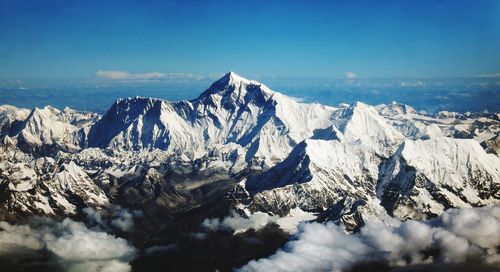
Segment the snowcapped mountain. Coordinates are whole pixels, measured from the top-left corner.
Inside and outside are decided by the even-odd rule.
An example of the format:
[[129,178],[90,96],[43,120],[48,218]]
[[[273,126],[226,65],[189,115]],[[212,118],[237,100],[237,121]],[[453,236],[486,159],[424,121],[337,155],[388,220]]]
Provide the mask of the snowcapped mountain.
[[485,152],[477,141],[466,139],[454,139],[441,137],[436,139],[412,141],[405,141],[394,155],[381,166],[381,175],[377,187],[377,193],[387,211],[391,214],[401,218],[409,218],[424,219],[428,216],[436,216],[441,214],[445,209],[492,205],[500,203],[500,159],[496,156]]
[[22,150],[30,153],[47,154],[54,154],[58,151],[72,152],[76,152],[80,150],[81,143],[85,141],[85,136],[88,129],[96,120],[99,115],[92,113],[80,112],[67,108],[61,111],[50,106],[47,106],[41,109],[37,108],[30,111],[9,106],[2,106],[0,113],[2,128],[2,135],[10,136]]
[[111,108],[90,130],[88,147],[108,148],[124,150],[158,149],[176,153],[181,153],[191,159],[195,159],[205,156],[209,151],[225,149],[222,146],[235,145],[231,149],[243,149],[245,161],[270,165],[285,158],[293,146],[312,135],[314,130],[324,128],[332,124],[329,118],[333,112],[333,108],[316,104],[301,104],[288,97],[272,91],[263,84],[245,79],[231,72],[213,84],[196,99],[189,101],[171,102],[155,99],[138,97],[118,100]]
[[441,113],[435,116],[421,114],[409,106],[396,103],[372,106],[359,102],[352,105],[341,104],[335,107],[298,102],[255,81],[249,80],[230,72],[214,83],[195,100],[174,102],[142,97],[118,99],[103,116],[66,109],[62,111],[49,107],[30,111],[9,106],[0,106],[1,161],[0,166],[1,206],[9,213],[56,214],[79,214],[84,207],[106,207],[115,203],[167,214],[186,212],[224,198],[233,203],[234,208],[249,212],[263,211],[280,216],[309,213],[322,220],[332,220],[350,225],[353,229],[367,217],[396,216],[402,218],[422,218],[438,215],[447,208],[491,205],[499,202],[500,160],[498,156],[499,114],[475,114]]

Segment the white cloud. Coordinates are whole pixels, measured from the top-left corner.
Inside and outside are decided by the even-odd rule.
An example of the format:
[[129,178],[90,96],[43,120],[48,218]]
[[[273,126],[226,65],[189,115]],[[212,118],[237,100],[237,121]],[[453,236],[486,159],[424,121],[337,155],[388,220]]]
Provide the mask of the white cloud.
[[244,232],[250,229],[258,230],[263,228],[269,223],[274,222],[279,218],[275,216],[270,216],[266,213],[258,212],[251,214],[248,218],[244,217],[233,211],[230,216],[228,216],[223,219],[214,218],[212,219],[205,219],[202,223],[202,227],[208,229],[215,230],[220,229],[233,230],[237,233]]
[[487,78],[500,78],[500,73],[492,73],[490,74],[482,74],[478,75],[478,77]]
[[[454,209],[446,211],[443,215],[433,220],[420,222],[411,220],[393,225],[380,223],[368,222],[357,234],[347,234],[342,227],[329,223],[325,225],[316,223],[302,224],[299,229],[295,239],[287,243],[284,248],[268,258],[252,261],[240,269],[240,271],[346,271],[359,262],[384,261],[391,265],[400,265],[434,262],[464,262],[471,258],[475,258],[491,264],[500,265],[500,255],[497,249],[500,244],[500,207],[495,207]],[[436,251],[434,258],[426,256],[423,251]]]
[[134,226],[134,218],[143,216],[143,212],[139,210],[134,210],[130,211],[127,209],[125,209],[118,205],[114,205],[108,210],[100,210],[98,211],[92,208],[88,207],[83,209],[83,211],[86,215],[88,223],[95,225],[93,227],[98,230],[109,230],[111,226],[115,228],[125,232],[133,230]]
[[54,225],[59,232],[51,232],[56,237],[44,238],[47,248],[55,254],[65,260],[73,261],[102,260],[128,258],[135,255],[135,250],[129,245],[127,241],[104,232],[98,232],[90,230],[82,223],[73,221],[69,219],[66,219],[60,223]]
[[98,261],[92,260],[94,261],[90,261],[75,263],[73,263],[65,267],[68,272],[131,272],[131,266],[127,263],[122,262],[114,260],[108,261]]
[[351,71],[347,72],[346,71],[344,75],[346,79],[348,79],[352,80],[357,78],[357,74]]
[[217,80],[224,76],[226,74],[224,73],[210,73],[207,75],[208,79],[213,80]]
[[69,271],[130,271],[130,265],[127,263],[134,258],[136,254],[136,249],[129,244],[125,239],[119,238],[104,232],[91,230],[87,228],[85,224],[68,219],[59,222],[49,219],[39,218],[30,223],[33,225],[12,225],[6,222],[0,222],[0,255],[16,253],[19,254],[26,254],[33,251],[47,250],[59,258],[58,262]]
[[100,78],[104,79],[113,80],[138,81],[151,81],[174,80],[201,80],[205,78],[204,76],[188,73],[165,73],[159,72],[137,73],[131,73],[123,71],[113,70],[98,70],[95,75]]
[[132,76],[128,73],[123,71],[106,71],[100,70],[96,72],[96,76],[102,78],[116,80],[118,80],[128,79]]
[[29,225],[12,225],[4,221],[0,221],[0,255],[8,254],[10,252],[16,252],[26,250],[24,249],[38,250],[42,249],[45,245],[41,238],[41,233],[37,231],[32,229]]
[[418,80],[420,81],[401,81],[400,84],[401,87],[423,87],[427,85],[422,81]]
[[133,229],[134,225],[134,223],[133,214],[127,211],[127,210],[123,210],[119,212],[118,217],[114,219],[111,221],[111,225],[123,231],[129,231]]
[[83,211],[86,215],[88,222],[95,223],[97,226],[106,228],[108,226],[107,225],[103,218],[103,211],[98,211],[90,207],[86,207],[88,208],[84,208]]

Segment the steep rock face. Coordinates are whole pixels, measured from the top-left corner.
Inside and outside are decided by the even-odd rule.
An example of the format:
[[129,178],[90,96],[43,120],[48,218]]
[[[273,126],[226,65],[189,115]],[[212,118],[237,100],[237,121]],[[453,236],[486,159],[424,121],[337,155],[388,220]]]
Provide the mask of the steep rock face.
[[493,137],[481,143],[482,147],[489,153],[496,154],[494,155],[500,156],[500,133]]
[[375,193],[375,186],[378,173],[377,166],[381,159],[374,151],[357,144],[350,144],[337,141],[307,140],[300,144],[293,150],[288,158],[281,163],[259,175],[248,178],[244,183],[244,187],[253,198],[249,208],[283,214],[296,207],[309,211],[321,211],[326,209],[347,196],[359,199],[371,199]]
[[365,199],[357,199],[350,196],[347,196],[342,199],[323,212],[319,214],[316,221],[324,223],[331,221],[337,224],[342,224],[347,231],[356,231],[368,221],[377,222],[382,221],[389,222],[392,220],[377,199],[372,198],[367,200]]
[[89,134],[88,145],[92,147],[120,147],[133,150],[145,147],[156,148],[166,147],[168,138],[168,135],[161,121],[161,112],[165,103],[161,100],[156,99],[135,97],[137,98],[118,99],[102,118],[91,128]]
[[441,214],[445,209],[453,207],[460,207],[481,206],[500,203],[500,159],[492,154],[487,154],[476,141],[472,140],[444,138],[404,142],[394,156],[381,165],[379,182],[377,186],[377,195],[382,201],[382,205],[392,214],[400,218],[424,218]]

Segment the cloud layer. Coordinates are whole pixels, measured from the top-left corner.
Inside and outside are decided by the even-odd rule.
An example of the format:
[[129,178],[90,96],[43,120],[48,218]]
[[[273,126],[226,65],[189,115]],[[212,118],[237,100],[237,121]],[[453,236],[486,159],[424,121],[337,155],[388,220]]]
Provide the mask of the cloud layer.
[[211,230],[216,230],[220,229],[227,230],[233,230],[237,233],[245,232],[250,229],[259,230],[266,226],[269,223],[274,222],[279,218],[275,216],[270,216],[266,213],[258,212],[254,213],[247,217],[244,217],[233,211],[230,216],[228,216],[222,219],[215,218],[211,219],[205,219],[202,223],[202,227]]
[[[329,223],[325,225],[316,223],[304,224],[300,227],[295,240],[288,242],[283,249],[268,258],[252,261],[240,269],[240,271],[344,271],[359,263],[375,261],[382,261],[394,266],[435,262],[462,262],[472,259],[479,260],[493,264],[500,264],[500,256],[497,252],[497,248],[500,244],[500,207],[486,207],[473,209],[455,209],[449,210],[434,220],[421,222],[412,220],[387,224],[369,222],[356,234],[347,234],[342,227]],[[425,254],[434,252],[436,254]]]
[[30,252],[37,251],[46,250],[53,255],[64,268],[69,271],[130,271],[131,268],[128,262],[134,258],[136,254],[136,249],[129,244],[125,239],[119,238],[104,232],[88,229],[84,223],[76,222],[68,218],[60,222],[44,218],[37,218],[29,225],[12,225],[6,222],[0,222],[0,255],[15,254],[26,254]]
[[138,210],[134,210],[130,211],[121,207],[122,206],[114,205],[110,209],[106,210],[100,210],[98,211],[92,208],[88,207],[83,209],[83,212],[86,214],[88,223],[94,225],[97,229],[102,230],[109,230],[110,228],[114,228],[124,232],[132,231],[134,227],[134,218],[143,217],[143,212]]
[[130,73],[125,71],[111,70],[98,70],[95,75],[100,78],[105,79],[111,80],[134,81],[152,81],[175,80],[201,80],[205,78],[204,76],[188,73],[165,73],[159,72],[137,73]]

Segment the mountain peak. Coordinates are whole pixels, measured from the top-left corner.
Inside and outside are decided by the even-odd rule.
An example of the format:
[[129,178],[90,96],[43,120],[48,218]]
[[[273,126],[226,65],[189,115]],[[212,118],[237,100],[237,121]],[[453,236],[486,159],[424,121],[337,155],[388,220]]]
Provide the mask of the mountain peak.
[[243,82],[247,82],[251,81],[243,77],[232,71],[231,71],[227,73],[222,77],[225,78],[226,78],[232,81],[236,81],[238,82],[245,81]]
[[254,93],[257,91],[267,97],[271,96],[273,93],[268,87],[261,83],[256,81],[247,79],[239,75],[234,72],[230,71],[218,80],[213,83],[208,89],[201,94],[199,98],[210,97],[211,95],[218,94],[224,97],[229,97],[235,95],[240,97],[244,97],[247,92]]
[[260,83],[245,78],[239,75],[232,71],[230,71],[213,83],[210,89],[212,89],[212,86],[216,85],[218,86],[222,86],[239,85],[243,83],[249,85],[247,84],[253,83],[257,85],[261,84]]

